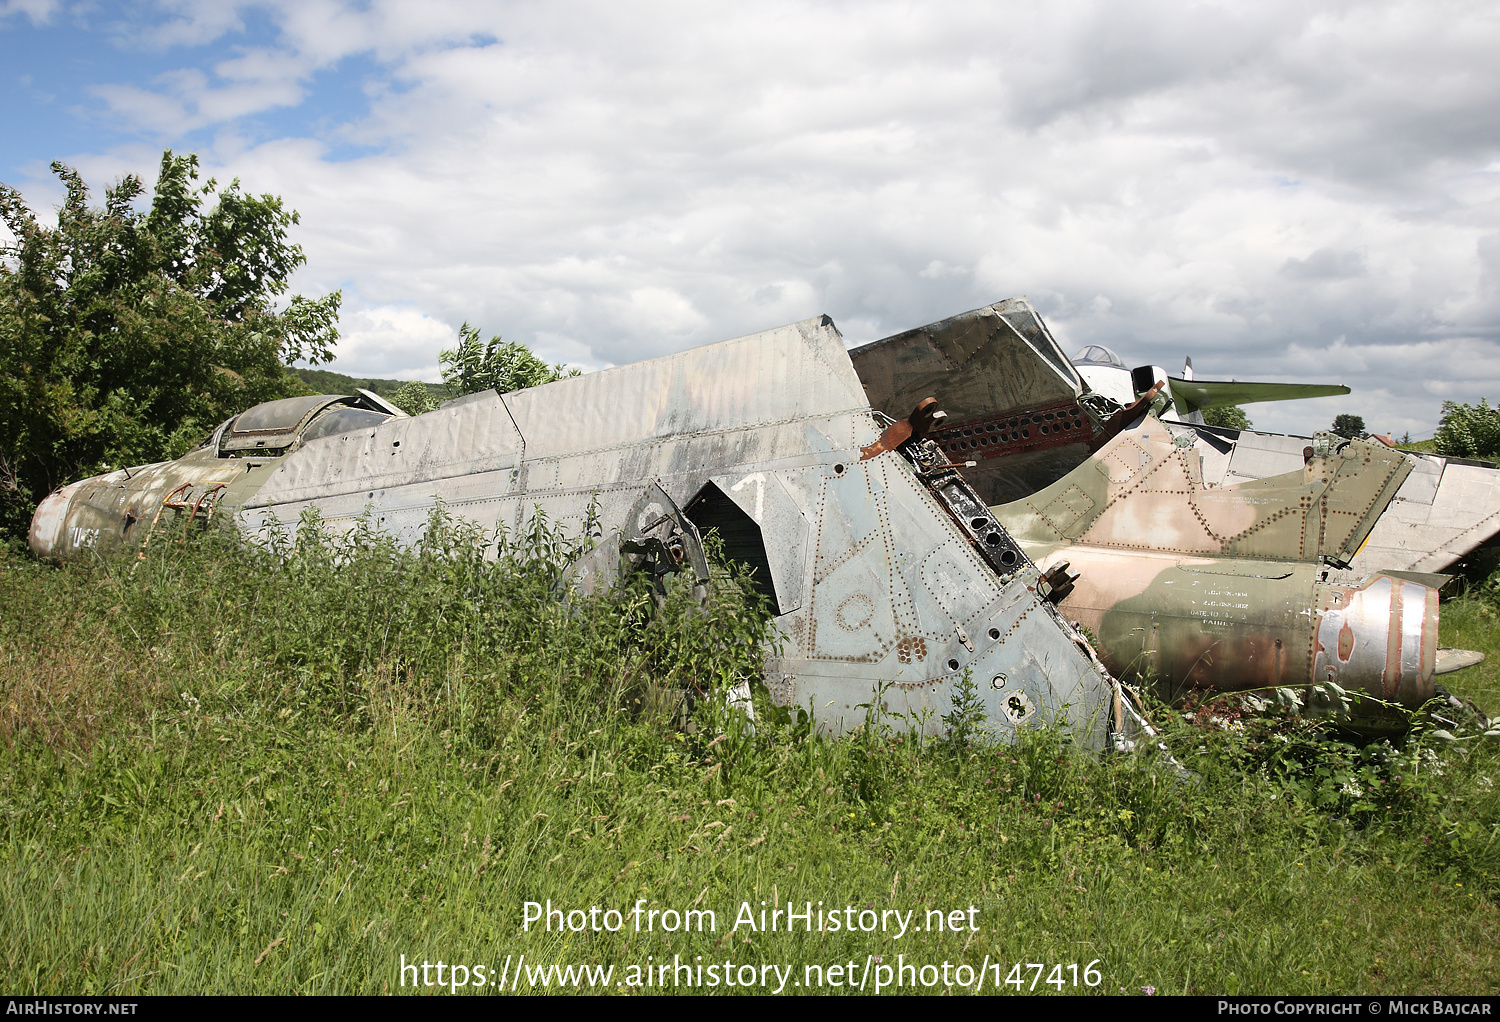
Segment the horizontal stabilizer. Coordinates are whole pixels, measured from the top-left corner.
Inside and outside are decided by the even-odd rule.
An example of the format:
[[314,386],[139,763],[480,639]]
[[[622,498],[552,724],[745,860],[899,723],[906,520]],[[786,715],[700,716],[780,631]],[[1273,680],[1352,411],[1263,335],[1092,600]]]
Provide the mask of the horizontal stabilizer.
[[1204,408],[1263,402],[1343,395],[1350,394],[1350,387],[1339,385],[1270,383],[1199,380],[1170,377],[1170,385],[1176,409],[1180,415]]
[[1436,653],[1436,664],[1434,673],[1440,675],[1454,672],[1458,670],[1477,665],[1484,661],[1485,655],[1481,652],[1465,650],[1449,647],[1439,647]]
[[1456,576],[1455,575],[1402,570],[1379,570],[1376,574],[1392,577],[1414,582],[1439,591]]

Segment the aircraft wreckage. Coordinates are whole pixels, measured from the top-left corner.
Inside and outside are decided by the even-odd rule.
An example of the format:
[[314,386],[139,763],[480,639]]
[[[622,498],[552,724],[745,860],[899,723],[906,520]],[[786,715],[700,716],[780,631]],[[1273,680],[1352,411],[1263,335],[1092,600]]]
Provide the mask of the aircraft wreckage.
[[[1199,410],[1212,405],[1348,393],[1344,386],[1195,381],[1189,359],[1180,378],[1149,365],[1130,370],[1110,350],[1094,345],[1069,361],[1026,300],[1012,299],[859,347],[850,353],[872,402],[895,407],[919,393],[941,394],[949,417],[930,435],[1033,560],[1048,573],[1068,576],[1057,600],[1065,615],[1090,630],[1106,663],[1120,676],[1150,677],[1170,696],[1190,687],[1258,691],[1328,682],[1414,709],[1436,693],[1433,676],[1480,662],[1480,654],[1437,648],[1438,590],[1449,577],[1435,574],[1500,533],[1500,472],[1494,465],[1399,452],[1384,444],[1323,434],[1302,438],[1205,426]],[[1400,720],[1371,703],[1364,723],[1377,727]]]
[[766,683],[777,702],[811,706],[821,724],[838,731],[862,722],[873,691],[884,687],[891,712],[937,717],[950,709],[953,682],[972,671],[992,720],[1001,728],[1065,716],[1089,744],[1104,744],[1108,733],[1134,730],[1116,682],[1049,599],[1042,575],[946,461],[930,449],[924,463],[901,454],[873,415],[836,327],[826,317],[514,393],[476,393],[414,418],[387,414],[368,398],[296,397],[257,406],[221,426],[199,449],[180,460],[84,480],[47,497],[34,516],[30,546],[40,556],[60,557],[109,543],[145,541],[160,515],[230,514],[252,535],[279,524],[293,530],[308,507],[334,527],[367,514],[403,542],[415,542],[439,500],[453,515],[519,533],[538,512],[581,533],[589,515],[633,547],[687,548],[694,528],[723,525],[728,555],[766,568],[784,641],[783,655],[768,662]]
[[[1029,302],[1013,298],[859,347],[850,352],[873,407],[902,409],[932,394],[949,415],[931,437],[954,461],[975,461],[963,474],[989,506],[1025,499],[1090,459],[1123,422],[1115,417],[1152,408],[1199,460],[1204,487],[1230,486],[1300,471],[1312,455],[1342,442],[1337,436],[1301,437],[1203,425],[1202,407],[1347,394],[1347,386],[1194,380],[1190,358],[1180,376],[1170,377],[1157,365],[1129,368],[1111,349],[1092,344],[1069,360]],[[1396,462],[1405,479],[1391,498],[1375,510],[1375,525],[1339,571],[1360,575],[1381,569],[1438,573],[1500,534],[1500,468],[1485,462],[1406,452]]]
[[[230,516],[249,535],[296,526],[308,508],[333,528],[369,516],[404,543],[416,542],[436,505],[488,528],[522,531],[535,514],[604,538],[570,573],[586,589],[628,565],[685,565],[707,581],[698,534],[717,528],[728,556],[754,566],[776,613],[784,648],[766,663],[768,689],[777,703],[810,706],[820,724],[837,732],[860,723],[874,692],[892,712],[936,726],[965,674],[974,679],[991,720],[1002,732],[1040,720],[1064,720],[1090,745],[1127,740],[1145,726],[1117,676],[1228,690],[1334,685],[1415,709],[1432,696],[1438,663],[1436,591],[1424,577],[1390,573],[1330,581],[1327,570],[1349,565],[1412,470],[1406,455],[1359,441],[1311,452],[1296,471],[1252,482],[1206,483],[1196,426],[1163,423],[1152,411],[1162,386],[1127,406],[1088,389],[1028,304],[1015,299],[848,352],[827,317],[512,393],[480,392],[411,418],[369,393],[284,399],[256,406],[228,421],[185,458],[82,480],[47,497],[36,511],[29,540],[37,556],[59,559],[108,546],[147,543],[162,523]],[[1025,463],[973,459],[990,441]],[[997,504],[1007,485],[1020,499]]]

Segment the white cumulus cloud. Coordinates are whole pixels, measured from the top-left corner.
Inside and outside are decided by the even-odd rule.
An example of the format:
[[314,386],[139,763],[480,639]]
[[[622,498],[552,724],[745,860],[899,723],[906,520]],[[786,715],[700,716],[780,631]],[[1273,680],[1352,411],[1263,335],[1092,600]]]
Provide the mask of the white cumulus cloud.
[[[1500,120],[1500,8],[1484,3],[1251,3],[1065,2],[1046,4],[771,3],[739,8],[688,4],[348,4],[311,0],[224,8],[175,2],[159,28],[182,68],[151,80],[92,83],[117,116],[154,141],[188,131],[209,132],[206,163],[300,209],[308,264],[296,284],[312,294],[343,286],[347,305],[339,367],[367,374],[435,366],[435,351],[463,320],[536,346],[543,358],[591,366],[622,363],[826,312],[858,343],[1016,294],[1028,294],[1069,347],[1105,342],[1130,361],[1176,367],[1191,353],[1200,377],[1345,382],[1355,394],[1316,403],[1251,406],[1257,425],[1307,431],[1346,410],[1378,429],[1430,431],[1447,395],[1500,397]],[[358,112],[325,123],[314,118],[329,82],[366,98]],[[138,145],[78,157],[87,166],[144,170]],[[266,138],[264,126],[290,109],[321,125]],[[240,40],[252,15],[275,26],[270,39]]]

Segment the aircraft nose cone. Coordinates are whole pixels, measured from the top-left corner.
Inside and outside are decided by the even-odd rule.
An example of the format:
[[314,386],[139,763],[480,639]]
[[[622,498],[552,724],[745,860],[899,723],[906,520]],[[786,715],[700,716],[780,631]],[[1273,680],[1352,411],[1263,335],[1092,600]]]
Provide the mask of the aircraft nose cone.
[[67,510],[73,495],[81,484],[74,483],[51,494],[41,501],[34,514],[29,532],[29,546],[35,557],[51,560],[61,553]]
[[1359,691],[1415,709],[1432,696],[1438,634],[1438,591],[1416,582],[1379,575],[1361,587],[1333,587],[1318,623],[1313,682],[1332,681],[1346,689]]

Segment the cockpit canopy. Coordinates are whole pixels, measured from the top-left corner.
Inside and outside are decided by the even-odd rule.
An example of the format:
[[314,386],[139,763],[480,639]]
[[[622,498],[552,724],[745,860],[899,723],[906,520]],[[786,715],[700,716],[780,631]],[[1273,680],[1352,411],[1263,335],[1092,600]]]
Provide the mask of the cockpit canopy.
[[215,447],[220,457],[241,457],[254,454],[283,455],[299,444],[320,438],[370,429],[404,413],[371,392],[361,391],[355,395],[314,395],[280,399],[256,405],[225,422],[203,445]]
[[1096,344],[1086,346],[1072,357],[1071,361],[1075,366],[1084,365],[1092,365],[1116,367],[1122,369],[1127,368],[1120,357],[1111,349],[1105,346]]

